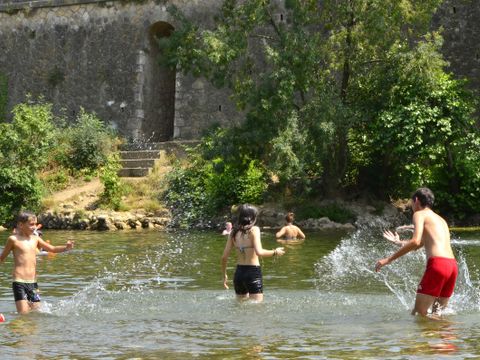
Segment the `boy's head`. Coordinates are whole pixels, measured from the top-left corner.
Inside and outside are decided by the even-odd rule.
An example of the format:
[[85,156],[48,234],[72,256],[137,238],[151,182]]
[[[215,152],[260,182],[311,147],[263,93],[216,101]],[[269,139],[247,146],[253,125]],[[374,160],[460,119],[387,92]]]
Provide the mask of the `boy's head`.
[[27,235],[31,235],[36,229],[37,218],[36,215],[30,212],[22,212],[18,214],[17,219],[17,228],[22,232]]
[[416,190],[414,194],[412,196],[412,201],[414,205],[417,199],[418,200],[422,208],[429,207],[427,208],[432,208],[434,203],[435,198],[433,192],[429,189],[425,187]]

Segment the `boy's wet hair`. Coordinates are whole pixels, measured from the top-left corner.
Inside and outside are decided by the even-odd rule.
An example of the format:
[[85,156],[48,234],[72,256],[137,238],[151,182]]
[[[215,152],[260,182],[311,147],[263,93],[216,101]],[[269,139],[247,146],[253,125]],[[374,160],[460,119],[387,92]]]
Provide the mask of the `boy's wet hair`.
[[413,195],[412,194],[412,199],[414,202],[416,197],[417,198],[423,207],[427,207],[432,208],[434,203],[435,198],[433,193],[429,188],[423,187],[418,189],[417,189]]
[[26,211],[25,211],[18,213],[16,220],[17,223],[24,223],[28,222],[32,219],[36,219],[36,215],[34,213]]

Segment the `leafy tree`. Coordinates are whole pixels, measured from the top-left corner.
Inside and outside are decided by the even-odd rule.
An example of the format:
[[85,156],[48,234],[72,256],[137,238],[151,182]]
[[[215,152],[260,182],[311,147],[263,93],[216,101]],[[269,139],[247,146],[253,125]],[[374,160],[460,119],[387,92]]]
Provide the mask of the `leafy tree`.
[[[246,113],[244,123],[236,128],[218,130],[205,140],[209,145],[203,148],[203,159],[219,159],[235,168],[242,167],[246,158],[258,161],[268,174],[286,187],[291,186],[302,192],[335,194],[347,187],[352,190],[370,189],[382,196],[403,194],[419,184],[442,185],[441,189],[455,190],[454,194],[466,194],[466,183],[471,193],[475,188],[471,181],[463,178],[479,169],[473,162],[477,131],[471,120],[472,105],[462,83],[446,74],[444,61],[440,53],[441,36],[429,30],[431,17],[442,0],[386,0],[382,1],[360,0],[287,0],[282,8],[278,2],[263,0],[225,0],[213,29],[203,29],[189,21],[177,9],[170,10],[181,24],[171,36],[160,41],[167,63],[187,73],[205,77],[218,87],[228,87],[237,106]],[[467,163],[455,155],[466,151],[472,155]]]

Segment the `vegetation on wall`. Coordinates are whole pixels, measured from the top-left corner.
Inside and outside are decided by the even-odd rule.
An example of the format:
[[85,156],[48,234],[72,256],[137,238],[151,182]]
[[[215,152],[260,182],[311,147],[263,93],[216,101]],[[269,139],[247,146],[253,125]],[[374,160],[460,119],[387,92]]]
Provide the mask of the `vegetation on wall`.
[[[440,33],[430,31],[430,20],[441,0],[415,1],[343,1],[287,0],[284,9],[267,0],[226,0],[213,28],[205,29],[188,20],[175,8],[169,9],[179,25],[170,37],[159,40],[167,64],[187,73],[208,78],[215,86],[231,88],[237,106],[246,114],[244,123],[237,128],[213,130],[204,140],[204,145],[189,171],[192,179],[200,178],[206,169],[203,161],[221,165],[212,167],[211,172],[218,177],[226,176],[231,171],[245,168],[245,162],[251,162],[266,176],[269,194],[274,189],[302,197],[371,193],[382,198],[393,196],[407,196],[419,185],[433,187],[441,207],[459,216],[480,210],[480,204],[473,199],[480,189],[478,153],[479,132],[472,118],[473,102],[462,81],[456,80],[446,72],[440,49],[442,41]],[[177,181],[186,177],[179,173]]]

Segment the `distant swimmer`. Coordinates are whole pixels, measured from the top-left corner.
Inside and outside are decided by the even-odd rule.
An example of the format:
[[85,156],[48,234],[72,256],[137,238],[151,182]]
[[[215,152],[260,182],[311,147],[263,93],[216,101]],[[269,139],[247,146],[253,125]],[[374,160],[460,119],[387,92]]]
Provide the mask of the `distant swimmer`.
[[230,222],[226,222],[225,224],[225,228],[222,233],[222,235],[230,235],[230,234],[232,230],[232,223]]
[[221,260],[221,268],[223,276],[223,287],[228,290],[227,262],[232,249],[235,249],[237,254],[237,265],[234,277],[234,287],[238,300],[251,299],[259,302],[263,300],[263,280],[259,257],[268,257],[281,256],[285,253],[283,247],[278,247],[273,250],[267,250],[263,249],[260,237],[260,230],[258,226],[255,226],[257,219],[258,211],[255,207],[245,204],[238,207],[238,218],[234,227],[227,240]]
[[298,226],[293,225],[294,219],[294,212],[290,212],[285,216],[286,225],[282,227],[282,229],[276,233],[277,242],[284,243],[284,244],[303,241],[305,239],[305,235]]
[[0,256],[0,262],[3,262],[10,252],[13,252],[14,262],[12,287],[16,306],[18,313],[23,314],[27,313],[32,310],[39,308],[40,303],[40,299],[36,277],[36,249],[43,248],[50,252],[58,253],[70,250],[74,247],[74,241],[67,241],[66,246],[53,246],[42,240],[39,236],[34,234],[37,228],[37,219],[34,214],[27,212],[21,212],[17,218],[17,223],[16,232],[9,237],[3,250]]
[[446,221],[432,210],[434,196],[431,190],[427,188],[419,188],[412,196],[412,203],[414,232],[411,239],[406,241],[400,241],[398,234],[387,231],[383,234],[385,238],[401,246],[394,254],[377,262],[375,268],[377,272],[384,266],[413,250],[424,247],[427,258],[427,265],[423,277],[418,286],[415,305],[411,315],[419,314],[426,317],[430,308],[435,313],[445,308],[448,304],[449,299],[453,293],[458,273],[458,267],[450,243],[450,233]]

